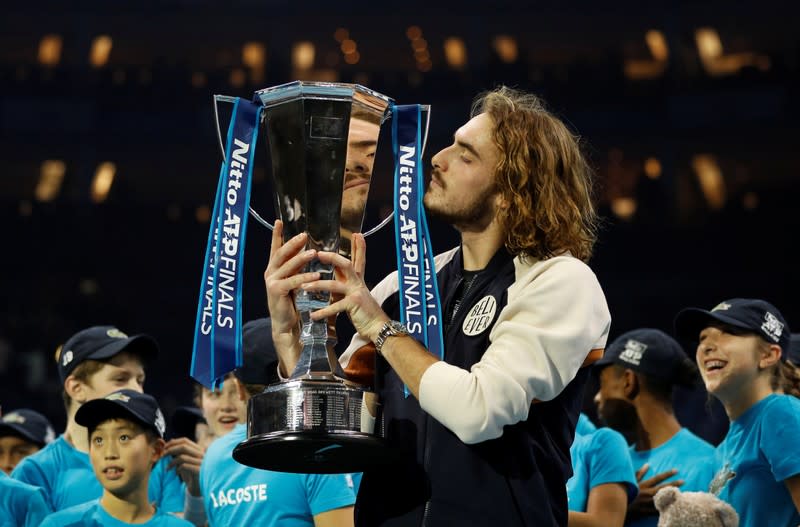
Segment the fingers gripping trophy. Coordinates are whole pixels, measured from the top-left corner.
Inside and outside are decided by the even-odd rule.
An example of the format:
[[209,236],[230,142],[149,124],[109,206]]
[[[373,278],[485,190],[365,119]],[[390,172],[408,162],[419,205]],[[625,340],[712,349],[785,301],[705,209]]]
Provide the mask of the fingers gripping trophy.
[[[394,108],[392,99],[359,85],[300,81],[256,91],[252,102],[221,96],[215,97],[215,110],[217,101],[235,102],[208,245],[198,313],[191,376],[210,387],[241,362],[240,338],[241,330],[240,290],[226,289],[241,282],[241,261],[249,200],[249,177],[241,176],[252,169],[252,156],[258,133],[265,134],[271,169],[276,212],[283,225],[283,240],[306,232],[307,249],[337,252],[351,258],[351,234],[361,232],[376,149],[382,124],[390,117]],[[300,336],[302,351],[297,365],[289,378],[271,385],[249,401],[246,440],[236,447],[232,456],[243,465],[278,471],[306,473],[355,472],[391,458],[375,425],[380,407],[375,392],[346,378],[333,351],[336,343],[334,320],[313,320],[309,314],[330,304],[330,292],[310,292],[298,288],[293,297],[301,323]],[[333,267],[314,259],[301,272],[319,272],[322,279],[333,279]],[[253,216],[271,228],[252,208]],[[388,222],[388,217],[373,232]]]

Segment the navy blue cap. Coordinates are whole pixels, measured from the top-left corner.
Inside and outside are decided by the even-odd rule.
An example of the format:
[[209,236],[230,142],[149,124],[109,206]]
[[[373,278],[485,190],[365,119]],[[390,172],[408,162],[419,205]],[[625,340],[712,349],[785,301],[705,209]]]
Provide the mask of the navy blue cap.
[[98,360],[107,359],[123,351],[131,351],[141,356],[143,360],[150,361],[158,355],[158,345],[152,337],[142,334],[129,336],[113,326],[94,326],[89,328],[82,330],[70,337],[62,347],[58,359],[58,371],[62,384],[77,366],[82,362],[89,359],[94,359]]
[[790,345],[790,331],[788,325],[779,310],[770,303],[760,299],[735,298],[723,301],[709,311],[698,308],[685,308],[678,313],[674,322],[676,334],[680,339],[689,342],[697,342],[701,331],[707,327],[713,322],[723,323],[758,335],[768,342],[779,345],[782,350],[782,357],[786,358]]
[[269,384],[278,380],[277,371],[278,358],[274,346],[271,329],[271,320],[266,317],[245,322],[242,329],[243,333],[242,337],[243,349],[242,366],[233,371],[237,379],[246,384]]
[[43,415],[33,410],[27,409],[17,409],[2,416],[0,420],[0,437],[11,435],[17,435],[41,447],[52,442],[55,438],[54,430],[48,419]]
[[653,378],[686,385],[691,384],[684,372],[694,369],[684,363],[693,363],[676,340],[661,330],[649,328],[640,328],[624,333],[611,342],[606,348],[603,357],[594,363],[596,367],[603,367],[612,364],[616,364]]
[[123,389],[111,393],[103,398],[88,401],[79,408],[75,415],[75,421],[80,425],[91,428],[108,419],[127,417],[140,424],[157,432],[160,437],[164,437],[166,425],[165,420],[156,400],[152,396],[129,389]]
[[174,412],[170,424],[170,434],[172,438],[187,437],[196,440],[195,433],[197,424],[206,422],[201,410],[194,406],[178,406]]
[[800,333],[792,333],[791,338],[789,350],[787,354],[787,360],[791,361],[795,366],[800,366]]

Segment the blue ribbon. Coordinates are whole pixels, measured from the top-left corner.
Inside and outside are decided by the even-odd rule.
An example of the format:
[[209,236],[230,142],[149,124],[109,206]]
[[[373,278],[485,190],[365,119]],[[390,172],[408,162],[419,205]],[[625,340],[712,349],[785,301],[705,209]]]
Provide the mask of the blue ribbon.
[[241,336],[241,298],[245,243],[254,155],[262,109],[262,105],[236,98],[227,137],[225,159],[221,168],[205,256],[203,273],[201,281],[190,375],[200,383],[210,389],[216,388],[225,375],[242,364]]
[[[423,195],[423,180],[421,168],[422,143],[421,138],[421,109],[419,105],[392,105],[392,116],[393,148],[395,160],[394,188],[395,234],[398,268],[400,317],[411,335],[424,345],[430,352],[442,359],[444,355],[442,328],[441,303],[435,274],[432,247],[424,207],[421,199]],[[405,386],[405,396],[410,394]]]

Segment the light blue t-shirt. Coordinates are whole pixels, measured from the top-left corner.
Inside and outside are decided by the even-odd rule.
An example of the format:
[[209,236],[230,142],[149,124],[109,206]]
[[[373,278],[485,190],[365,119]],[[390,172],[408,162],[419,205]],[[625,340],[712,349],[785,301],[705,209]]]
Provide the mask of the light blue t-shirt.
[[[11,475],[15,479],[41,488],[50,509],[56,511],[97,499],[102,495],[103,489],[92,468],[89,455],[76,449],[62,435],[57,439],[34,454],[23,459],[16,467]],[[148,492],[149,500],[166,512],[183,512],[185,493],[185,486],[174,469],[167,469],[172,457],[164,457],[157,462],[150,474]]]
[[200,482],[209,527],[241,526],[314,527],[313,516],[327,511],[353,505],[355,500],[352,478],[341,474],[324,475],[283,473],[256,469],[239,464],[232,457],[233,449],[246,438],[246,426],[240,423],[230,432],[214,441],[208,448],[201,465]]
[[579,416],[576,427],[576,435],[585,435],[590,434],[598,429],[591,420],[584,413],[580,413]]
[[0,527],[38,527],[42,521],[50,512],[45,500],[43,491],[37,487],[25,484],[9,477],[4,472],[0,470]]
[[627,453],[627,443],[621,434],[609,428],[600,428],[593,432],[585,435],[577,435],[570,449],[570,454],[572,462],[573,476],[567,481],[568,509],[579,512],[586,512],[589,494],[594,487],[609,483],[620,483],[625,487],[629,503],[635,498],[638,492],[635,475],[631,461]]
[[153,517],[145,523],[128,523],[117,519],[106,512],[97,499],[89,502],[67,508],[49,515],[45,519],[40,527],[127,527],[133,525],[147,527],[193,527],[192,523],[157,509]]
[[[649,468],[642,478],[647,479],[675,468],[679,472],[675,475],[663,481],[668,482],[681,479],[685,483],[680,487],[680,491],[707,491],[716,468],[714,447],[685,428],[682,429],[662,445],[647,451],[635,451],[635,445],[629,448],[634,470],[638,471],[644,464],[649,464]],[[656,527],[658,522],[658,516],[654,515],[628,522],[624,525],[630,527]]]
[[728,433],[716,450],[718,471],[712,483],[712,492],[719,492],[719,497],[733,506],[739,514],[741,527],[769,526],[773,527],[800,526],[800,515],[784,482],[787,478],[800,474],[800,449],[797,444],[800,437],[800,401],[792,396],[773,394],[759,401],[730,424]]

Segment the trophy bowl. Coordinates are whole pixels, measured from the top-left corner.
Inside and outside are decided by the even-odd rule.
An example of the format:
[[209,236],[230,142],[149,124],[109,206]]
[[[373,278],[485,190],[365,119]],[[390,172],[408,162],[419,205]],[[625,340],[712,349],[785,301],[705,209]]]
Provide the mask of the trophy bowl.
[[265,391],[252,399],[248,407],[248,439],[237,446],[233,455],[238,462],[250,466],[285,472],[316,473],[340,473],[361,471],[366,466],[389,462],[392,457],[383,440],[375,430],[376,415],[378,407],[376,394],[343,379],[328,380],[290,380],[267,387]]
[[[296,81],[256,92],[254,101],[263,104],[262,131],[266,135],[272,167],[272,177],[276,210],[284,225],[284,240],[302,232],[308,233],[307,249],[334,251],[350,257],[350,237],[361,230],[374,157],[381,125],[389,112],[391,99],[362,86],[353,84]],[[296,367],[288,379],[271,385],[248,402],[247,438],[234,449],[233,456],[236,461],[249,466],[276,471],[303,473],[342,473],[363,471],[368,466],[391,461],[393,457],[376,426],[380,410],[377,395],[368,388],[347,380],[334,352],[335,334],[328,321],[311,321],[310,313],[330,303],[330,293],[312,293],[296,290],[295,305],[300,316],[302,352]],[[334,270],[315,259],[303,271],[319,271],[323,279],[331,279]]]

